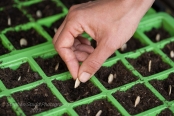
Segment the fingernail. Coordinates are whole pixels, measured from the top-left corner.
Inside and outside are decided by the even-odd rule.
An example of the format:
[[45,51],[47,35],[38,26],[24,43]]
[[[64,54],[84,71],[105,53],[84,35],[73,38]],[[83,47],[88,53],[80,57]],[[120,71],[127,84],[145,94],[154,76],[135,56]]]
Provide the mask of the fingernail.
[[86,72],[83,72],[80,76],[80,78],[79,76],[80,81],[84,83],[90,79],[91,76],[92,75]]

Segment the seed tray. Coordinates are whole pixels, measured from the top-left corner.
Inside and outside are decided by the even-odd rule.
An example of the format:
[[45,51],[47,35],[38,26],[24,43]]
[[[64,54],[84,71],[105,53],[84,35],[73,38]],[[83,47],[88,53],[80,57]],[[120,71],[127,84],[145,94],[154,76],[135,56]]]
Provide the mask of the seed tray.
[[[167,100],[151,83],[151,81],[156,80],[164,80],[168,78],[171,73],[174,73],[174,63],[172,59],[169,54],[163,51],[164,47],[174,41],[174,24],[172,23],[174,20],[172,17],[165,13],[157,13],[157,15],[153,9],[149,10],[141,21],[133,37],[143,44],[143,47],[134,50],[129,52],[119,52],[120,50],[115,51],[115,56],[109,58],[103,63],[102,67],[112,72],[112,66],[120,61],[128,71],[129,70],[135,77],[135,80],[110,89],[104,86],[95,74],[90,80],[91,85],[99,90],[96,94],[90,96],[87,92],[83,94],[87,96],[77,94],[77,98],[75,101],[69,101],[63,96],[65,96],[57,86],[55,83],[67,81],[72,79],[70,73],[67,71],[48,76],[41,67],[36,61],[37,58],[40,58],[44,60],[53,58],[54,56],[59,54],[55,50],[52,44],[52,35],[49,34],[48,30],[45,29],[44,26],[51,29],[51,25],[63,17],[65,17],[68,12],[68,8],[59,0],[52,0],[57,6],[62,8],[62,12],[58,14],[42,18],[35,20],[31,14],[24,8],[38,3],[42,3],[42,0],[14,0],[14,5],[8,4],[5,5],[16,7],[30,20],[26,23],[21,25],[10,26],[0,31],[1,46],[4,46],[10,52],[0,55],[0,70],[7,68],[14,70],[18,70],[21,65],[25,63],[29,63],[31,70],[37,73],[40,77],[39,79],[13,88],[8,89],[6,84],[0,78],[0,101],[5,99],[9,102],[5,102],[8,109],[9,107],[9,111],[14,110],[7,115],[27,115],[26,111],[22,110],[22,107],[30,107],[31,110],[33,115],[39,115],[37,116],[46,115],[56,115],[54,116],[67,115],[77,116],[79,115],[76,110],[79,107],[85,107],[89,104],[94,103],[99,100],[104,100],[104,103],[109,104],[117,111],[118,111],[117,115],[123,115],[128,116],[133,115],[127,111],[122,103],[116,98],[114,96],[117,92],[121,92],[125,93],[137,85],[140,84],[150,91],[152,95],[156,97],[161,103],[161,104],[149,109],[133,114],[137,116],[156,115],[160,114],[163,110],[168,109],[174,114],[174,99]],[[152,52],[155,54],[159,55],[163,62],[170,66],[169,68],[161,72],[156,73],[148,76],[144,76],[130,63],[128,59],[135,59],[139,57],[145,52]],[[11,32],[15,32],[26,31],[30,29],[33,29],[41,36],[45,39],[45,42],[36,45],[21,49],[17,49],[12,42],[8,39],[7,33]],[[44,99],[37,104],[38,101],[27,102],[22,104],[18,101],[14,95],[21,93],[28,93],[28,91],[37,90],[37,86],[38,87],[42,85],[46,85],[45,87],[49,90],[57,101],[61,101],[58,104],[54,103],[50,103]],[[153,29],[151,28],[159,28],[162,27],[170,34],[170,37],[164,39],[157,42],[154,42],[144,33]],[[140,108],[142,103],[146,103],[141,98],[145,97],[140,95],[140,103],[136,106]],[[43,111],[39,109],[42,107],[46,107],[51,105],[51,109]],[[0,5],[0,11],[4,11],[5,7]],[[89,112],[93,110],[93,108],[89,109],[82,112]],[[19,78],[16,80],[12,80],[11,82],[15,81],[21,83]],[[134,98],[130,104],[134,104],[136,98]],[[73,86],[68,89],[74,91]],[[82,34],[86,37],[91,38],[86,34]],[[131,108],[136,109],[136,107],[130,105]],[[174,88],[172,88],[171,92],[174,93]],[[77,99],[80,95],[82,99]],[[108,112],[103,109],[103,113]],[[95,110],[94,115],[98,112]],[[151,65],[155,65],[152,61]],[[53,66],[53,71],[56,66]],[[43,93],[43,96],[48,96]],[[4,104],[0,103],[1,107]],[[124,79],[119,81],[125,81]],[[144,63],[146,60],[144,58]],[[74,81],[70,81],[73,82],[74,85]]]

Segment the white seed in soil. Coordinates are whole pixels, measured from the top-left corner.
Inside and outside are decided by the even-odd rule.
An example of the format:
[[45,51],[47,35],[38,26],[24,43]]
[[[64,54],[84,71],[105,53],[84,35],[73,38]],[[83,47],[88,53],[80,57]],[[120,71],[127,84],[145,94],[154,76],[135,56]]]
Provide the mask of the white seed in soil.
[[159,32],[156,36],[156,38],[155,38],[157,42],[160,41],[160,35]]
[[95,116],[101,116],[102,112],[102,110],[99,110]]
[[174,58],[174,51],[172,51],[174,50],[170,51],[170,57],[173,58]]
[[41,16],[42,18],[42,12],[39,10],[36,11],[36,16],[40,18]]
[[80,84],[80,80],[77,78],[75,82],[74,88],[77,88]]
[[34,109],[36,109],[34,110],[38,109],[38,105],[35,105]]
[[124,43],[120,49],[122,51],[126,50],[127,48],[127,44],[125,42],[125,45]]
[[56,33],[57,32],[57,28],[54,28],[54,32]]
[[169,85],[169,97],[171,95],[172,87],[173,86]]
[[135,107],[139,104],[140,100],[140,96],[137,96],[137,97],[135,101],[134,107]]
[[115,80],[117,76],[116,73],[114,73],[113,77]]
[[111,84],[113,82],[114,76],[115,75],[111,74],[108,76],[108,83]]
[[148,71],[151,72],[151,67],[152,61],[150,59],[148,66]]
[[30,68],[28,68],[27,72],[31,71],[30,70]]
[[7,22],[8,26],[12,25],[11,24],[11,19],[12,18],[8,17]]
[[57,63],[57,65],[55,67],[55,71],[57,71],[59,67],[59,63]]
[[21,38],[20,41],[20,46],[22,47],[23,46],[27,46],[28,43],[26,39],[25,38]]
[[21,79],[21,76],[19,76],[18,81],[22,80]]

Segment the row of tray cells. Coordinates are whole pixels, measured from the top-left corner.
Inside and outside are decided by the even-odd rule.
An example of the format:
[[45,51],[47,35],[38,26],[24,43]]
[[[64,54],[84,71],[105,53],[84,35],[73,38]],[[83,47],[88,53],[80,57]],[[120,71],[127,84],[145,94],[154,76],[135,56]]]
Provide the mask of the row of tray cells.
[[3,19],[1,19],[0,26],[1,24],[0,31],[1,31],[5,29],[6,28],[13,27],[18,25],[27,23],[31,21],[43,18],[51,16],[62,13],[63,11],[61,6],[57,6],[56,3],[56,1],[47,0],[45,1],[37,2],[33,4],[29,5],[23,5],[19,7],[21,8],[16,7],[16,5],[5,7],[0,11],[0,17],[3,17]]
[[[24,90],[20,92],[13,93],[12,96],[27,116],[28,115],[35,114],[41,112],[49,110],[63,105],[60,100],[57,99],[50,90],[46,84],[42,84],[30,90]],[[125,91],[117,91],[111,95],[128,111],[129,114],[134,115],[148,110],[161,105],[164,103],[158,99],[155,95],[155,94],[151,92],[149,88],[143,84],[137,84],[132,87],[128,89]],[[86,83],[81,84],[79,88],[74,89],[74,80],[72,79],[67,79],[69,80],[62,81],[58,80],[54,80],[52,81],[53,85],[57,88],[66,100],[71,103],[85,98],[99,94],[101,91],[89,81]],[[106,114],[110,116],[117,115],[122,115],[119,112],[108,99],[100,99],[96,100],[96,99],[92,102],[93,103],[80,105],[74,108],[75,111],[80,115],[87,115],[97,114],[97,112],[101,110],[103,114]],[[174,88],[172,84],[173,84],[174,80],[174,73],[171,73],[168,77],[167,79],[161,80],[154,80],[150,81],[150,82],[167,100],[172,101],[174,97],[174,94],[173,89],[168,89],[168,85],[170,85]],[[9,111],[11,107],[9,107],[8,103],[4,101],[4,97],[0,99],[2,101],[0,106],[3,111],[7,113],[13,113]],[[166,113],[173,114],[170,109],[165,109]],[[48,103],[53,103],[49,105]]]
[[[154,51],[148,51],[150,52],[145,52],[141,54],[135,58],[127,58],[125,59],[129,62],[123,64],[122,61],[112,61],[114,65],[108,66],[103,66],[97,71],[95,75],[107,89],[112,89],[119,86],[135,81],[139,78],[135,76],[140,75],[145,78],[146,77],[151,76],[157,74],[172,68],[172,66],[164,61],[163,60],[159,54],[152,52]],[[41,56],[35,56],[34,60],[35,60],[38,66],[40,67],[47,77],[49,77],[66,72],[68,72],[68,69],[66,65],[59,55],[54,53],[55,54],[47,57],[48,58],[43,58],[41,54]],[[30,71],[31,67],[29,63],[28,62],[26,63],[21,65],[19,69],[19,71],[17,71],[12,70],[12,74],[8,73],[7,72],[11,69],[9,68],[3,68],[0,70],[1,76],[2,74],[1,79],[7,79],[12,78],[9,80],[15,80],[14,84],[16,84],[17,79],[18,81],[20,76],[25,75],[24,77],[26,77],[28,73],[29,75],[27,76],[33,76],[38,79],[40,77],[34,73]],[[108,79],[108,78],[111,73],[113,76],[113,78],[109,80],[113,80],[113,83],[109,82],[108,84]],[[25,82],[23,83],[29,82],[27,83],[32,82],[26,79],[25,79],[24,78]],[[13,87],[9,87],[7,88],[12,88],[17,86],[11,86]],[[17,75],[15,76],[9,76],[11,75]],[[22,85],[22,80],[20,82]],[[24,69],[21,67],[25,67]],[[29,78],[27,79],[31,79],[33,78]],[[32,80],[35,81],[35,80],[36,79]],[[7,85],[9,85],[8,82]]]
[[[48,17],[55,15],[60,14],[64,11],[63,10],[61,6],[56,5],[57,3],[60,4],[58,0],[46,0],[42,1],[42,0],[35,1],[29,0],[19,0],[19,3],[12,0],[8,0],[6,1],[0,1],[0,9],[2,6],[3,10],[1,11],[0,12],[0,17],[4,17],[0,22],[1,28],[0,26],[0,31],[4,29],[9,27],[13,27],[20,24],[24,24],[31,21],[40,19]],[[71,0],[66,1],[62,0],[65,6],[69,8],[71,6],[75,4],[84,3],[82,2],[87,2],[90,0]],[[20,1],[26,1],[30,1],[30,3],[26,3],[25,5],[25,2],[21,4],[20,3]],[[19,8],[15,6],[19,6],[21,8]]]
[[[15,49],[19,50],[20,49],[28,48],[45,42],[48,40],[45,37],[44,39],[42,32],[40,32],[36,31],[36,29],[31,27],[31,28],[27,30],[9,31],[6,33],[5,34],[5,35],[10,42],[11,42]],[[146,46],[147,46],[147,43],[143,42],[142,43],[143,38],[138,38],[133,36],[131,39],[118,50],[121,53],[125,53],[137,50]],[[159,29],[152,28],[152,30],[144,33],[153,41],[154,38],[160,39],[158,41],[172,37],[169,33],[162,28],[157,28]],[[57,21],[53,23],[50,27],[44,26],[43,27],[46,32],[52,37],[53,37],[58,28],[61,24],[63,22],[64,18],[62,18]],[[161,50],[165,53],[166,54],[173,60],[174,60],[173,42],[172,42],[168,44]],[[11,52],[8,50],[8,46],[6,46],[6,47],[2,45],[1,47],[2,47],[1,51],[2,53],[0,55],[2,55]],[[94,48],[96,47],[96,43],[95,40],[91,40],[91,44]],[[114,57],[116,55],[114,54],[110,57]],[[1,36],[1,41],[2,43],[3,39]],[[152,33],[154,34],[151,34]],[[163,34],[164,33],[166,34]]]

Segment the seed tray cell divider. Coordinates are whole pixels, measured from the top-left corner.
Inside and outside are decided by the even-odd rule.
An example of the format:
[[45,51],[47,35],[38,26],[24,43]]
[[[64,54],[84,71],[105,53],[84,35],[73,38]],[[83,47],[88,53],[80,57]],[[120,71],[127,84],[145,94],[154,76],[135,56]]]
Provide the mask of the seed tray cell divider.
[[[7,68],[9,68],[15,71],[23,64],[27,62],[30,66],[32,70],[36,72],[40,77],[38,80],[9,89],[5,83],[4,84],[0,77],[0,99],[3,97],[7,97],[8,103],[15,113],[10,115],[26,116],[26,114],[14,96],[15,93],[21,93],[35,89],[41,85],[46,84],[47,88],[57,100],[59,100],[61,105],[51,109],[39,112],[35,112],[33,115],[40,116],[44,115],[57,116],[72,116],[78,116],[76,109],[78,107],[93,103],[98,100],[104,100],[113,106],[121,115],[130,116],[132,115],[129,112],[123,105],[119,100],[114,97],[114,94],[120,91],[126,93],[130,89],[134,87],[139,84],[144,85],[162,104],[135,114],[135,116],[145,116],[150,115],[155,116],[167,108],[174,114],[174,99],[170,101],[166,100],[165,98],[150,82],[156,79],[159,80],[163,80],[167,79],[170,74],[174,72],[174,63],[163,51],[164,46],[174,41],[174,23],[173,25],[174,19],[166,13],[157,13],[152,9],[149,10],[141,21],[133,37],[134,37],[144,45],[143,47],[134,50],[126,53],[121,53],[119,50],[115,51],[115,56],[107,59],[102,66],[105,67],[111,67],[119,62],[121,62],[136,78],[136,80],[111,89],[106,88],[100,81],[95,74],[90,80],[93,86],[100,90],[100,92],[94,95],[89,96],[76,101],[69,102],[57,87],[53,81],[66,81],[72,79],[71,75],[68,71],[50,76],[47,76],[35,59],[39,57],[45,60],[46,59],[53,58],[54,55],[58,55],[52,43],[52,37],[47,30],[43,27],[51,28],[52,24],[64,17],[65,17],[68,12],[68,8],[59,0],[51,0],[51,2],[55,2],[56,6],[62,8],[62,12],[57,14],[37,19],[34,19],[33,15],[29,13],[29,12],[26,8],[38,3],[42,3],[42,0],[14,0],[14,5],[7,5],[16,7],[26,16],[29,21],[27,23],[20,25],[20,24],[12,27],[8,27],[0,31],[0,37],[3,46],[11,52],[1,55],[0,56],[0,70]],[[147,76],[143,76],[128,60],[128,58],[137,59],[144,53],[151,51],[160,56],[163,62],[169,65],[169,68],[161,72]],[[46,42],[26,48],[16,49],[15,45],[9,39],[7,32],[15,32],[26,31],[32,28],[40,35],[46,40]],[[157,42],[153,42],[145,33],[147,31],[151,31],[153,27],[156,29],[163,27],[171,36]],[[85,33],[82,35],[86,37],[90,40],[92,39]],[[140,107],[141,103],[143,101],[140,97],[140,104],[136,107]],[[5,7],[0,7],[0,11],[4,10]],[[171,92],[174,92],[174,87]],[[15,80],[11,80],[12,83]],[[46,103],[48,101],[42,101]],[[39,105],[38,108],[42,108]],[[1,102],[0,107],[1,109]]]

